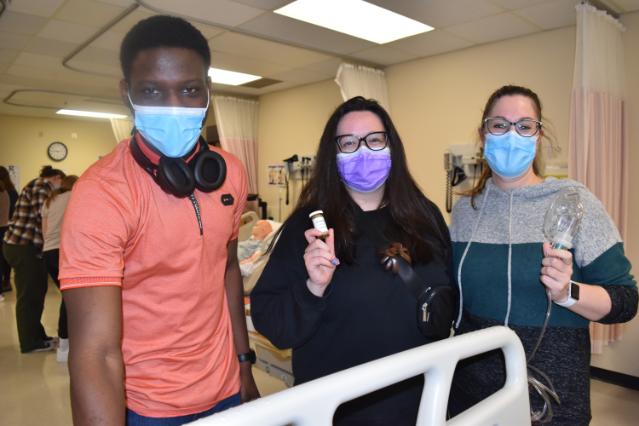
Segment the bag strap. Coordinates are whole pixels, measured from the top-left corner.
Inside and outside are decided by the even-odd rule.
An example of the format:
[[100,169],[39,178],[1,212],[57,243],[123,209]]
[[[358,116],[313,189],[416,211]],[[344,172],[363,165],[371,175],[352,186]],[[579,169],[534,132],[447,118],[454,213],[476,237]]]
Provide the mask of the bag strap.
[[400,256],[387,256],[382,259],[382,263],[387,270],[390,270],[397,274],[406,285],[415,298],[418,300],[428,286],[415,272],[409,263]]

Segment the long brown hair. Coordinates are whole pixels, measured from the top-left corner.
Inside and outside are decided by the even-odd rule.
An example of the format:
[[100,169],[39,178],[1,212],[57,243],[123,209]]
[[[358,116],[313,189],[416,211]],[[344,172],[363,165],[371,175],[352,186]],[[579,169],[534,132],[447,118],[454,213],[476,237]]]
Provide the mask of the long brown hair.
[[339,258],[351,263],[354,259],[355,217],[356,207],[340,177],[337,166],[337,149],[335,138],[339,122],[346,114],[356,111],[369,111],[378,116],[383,124],[386,132],[392,160],[391,168],[385,187],[382,204],[388,206],[391,216],[399,234],[399,242],[407,247],[413,259],[417,261],[426,262],[432,258],[434,252],[442,253],[446,258],[448,245],[446,236],[442,230],[437,207],[425,197],[408,170],[404,148],[399,135],[388,113],[376,101],[359,97],[355,97],[341,104],[330,117],[324,129],[318,148],[315,165],[310,180],[302,190],[297,204],[291,216],[302,210],[322,208],[327,222],[335,229],[335,250]]
[[9,175],[8,169],[3,166],[0,166],[0,191],[5,190],[8,192],[15,192],[16,190],[14,185],[10,178],[10,173]]
[[61,181],[60,187],[52,191],[51,195],[47,199],[45,202],[45,206],[48,208],[51,202],[59,195],[66,192],[71,191],[73,187],[78,179],[78,176],[74,175],[69,175],[64,177]]
[[[478,129],[480,136],[484,132],[484,120],[488,117],[497,101],[505,96],[512,96],[519,95],[529,98],[532,102],[537,114],[537,119],[543,122],[544,118],[542,114],[542,104],[537,94],[533,91],[525,87],[514,85],[505,85],[493,92],[487,101],[484,108],[479,128]],[[492,172],[483,155],[483,146],[482,149],[482,162],[481,166],[482,174],[472,189],[460,193],[462,195],[471,197],[471,206],[476,209],[475,202],[475,197],[484,190],[487,180],[492,176]],[[537,177],[541,175],[543,167],[542,149],[537,149],[533,165],[533,171]],[[552,146],[552,140],[547,136],[545,130],[540,131],[540,140],[545,138],[549,140]]]

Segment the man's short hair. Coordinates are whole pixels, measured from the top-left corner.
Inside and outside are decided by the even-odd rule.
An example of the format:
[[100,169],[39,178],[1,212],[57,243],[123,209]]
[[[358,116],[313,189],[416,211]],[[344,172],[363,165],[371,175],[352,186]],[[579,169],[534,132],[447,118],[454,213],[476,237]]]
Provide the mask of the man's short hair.
[[129,80],[132,64],[140,51],[161,47],[171,47],[191,49],[201,56],[204,63],[206,75],[211,62],[211,54],[207,41],[197,28],[185,20],[177,17],[162,15],[156,15],[138,22],[131,29],[123,39],[120,50],[120,62],[124,77],[128,82]]

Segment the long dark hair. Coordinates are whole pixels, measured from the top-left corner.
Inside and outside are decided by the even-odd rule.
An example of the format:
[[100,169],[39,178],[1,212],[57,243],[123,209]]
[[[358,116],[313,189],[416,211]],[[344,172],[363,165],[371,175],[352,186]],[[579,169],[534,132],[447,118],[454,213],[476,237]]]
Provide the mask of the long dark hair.
[[44,165],[46,166],[43,166],[40,172],[39,177],[44,178],[48,178],[58,176],[62,178],[66,177],[65,176],[65,173],[61,170],[60,169],[56,169],[49,165]]
[[16,192],[15,186],[14,185],[10,178],[10,173],[9,175],[8,169],[3,166],[0,166],[0,190],[5,190],[8,192]]
[[59,195],[66,192],[71,191],[73,187],[78,179],[78,176],[74,175],[68,175],[63,178],[61,182],[60,187],[52,191],[51,195],[47,198],[44,205],[48,208],[51,202]]
[[346,114],[356,111],[369,111],[378,116],[384,125],[391,153],[392,165],[385,187],[382,204],[388,206],[392,219],[399,234],[396,238],[408,249],[414,261],[428,262],[432,257],[434,251],[447,249],[447,240],[436,218],[438,214],[437,207],[424,196],[408,170],[404,148],[399,135],[389,115],[381,105],[375,101],[358,96],[343,103],[336,109],[327,122],[320,140],[314,169],[309,181],[302,190],[297,204],[291,216],[302,210],[315,209],[323,209],[327,223],[335,230],[335,247],[337,256],[348,263],[354,260],[354,239],[356,231],[355,216],[356,207],[339,176],[336,157],[338,152],[335,140],[337,128],[340,121]]

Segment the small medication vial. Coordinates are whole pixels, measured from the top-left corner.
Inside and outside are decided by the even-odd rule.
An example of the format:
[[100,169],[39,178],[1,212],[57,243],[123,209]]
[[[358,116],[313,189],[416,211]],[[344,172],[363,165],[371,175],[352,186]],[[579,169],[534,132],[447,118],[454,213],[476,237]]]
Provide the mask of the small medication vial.
[[328,230],[323,214],[323,210],[317,210],[310,213],[309,217],[312,221],[314,228],[323,233],[318,237],[324,241],[328,236]]

